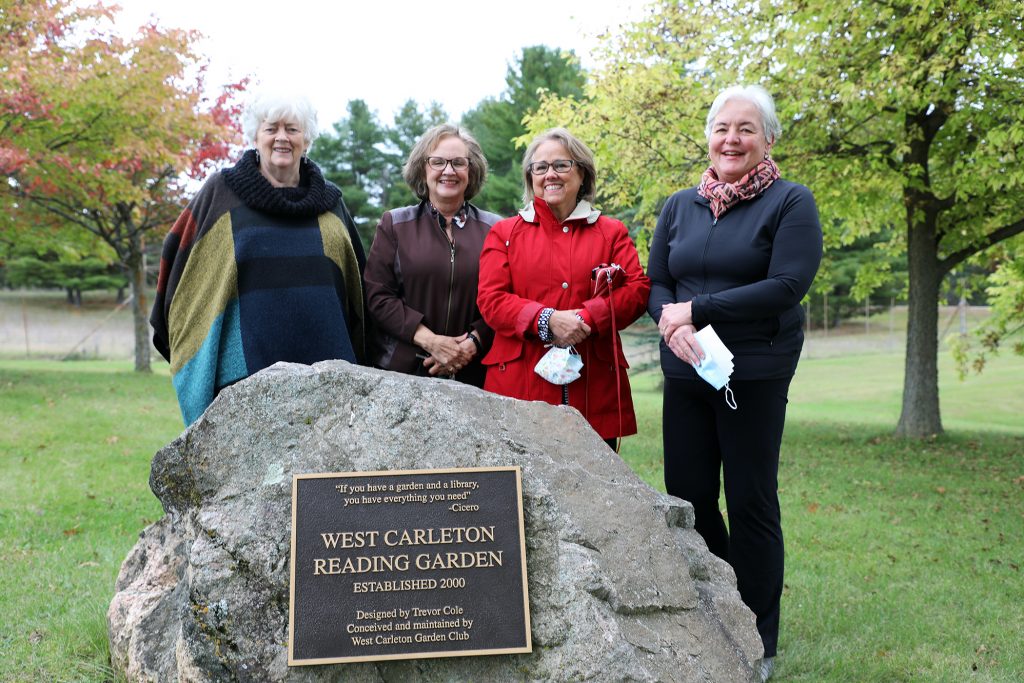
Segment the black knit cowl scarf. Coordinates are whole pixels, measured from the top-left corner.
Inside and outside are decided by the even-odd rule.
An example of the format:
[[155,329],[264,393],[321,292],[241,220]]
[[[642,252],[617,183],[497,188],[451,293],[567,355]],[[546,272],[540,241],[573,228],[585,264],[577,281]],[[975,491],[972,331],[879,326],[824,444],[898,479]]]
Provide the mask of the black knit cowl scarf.
[[341,196],[340,188],[326,181],[317,165],[304,157],[300,164],[300,181],[297,187],[275,188],[260,171],[255,149],[246,151],[236,165],[222,171],[226,184],[249,208],[272,215],[302,217],[316,216],[334,208]]

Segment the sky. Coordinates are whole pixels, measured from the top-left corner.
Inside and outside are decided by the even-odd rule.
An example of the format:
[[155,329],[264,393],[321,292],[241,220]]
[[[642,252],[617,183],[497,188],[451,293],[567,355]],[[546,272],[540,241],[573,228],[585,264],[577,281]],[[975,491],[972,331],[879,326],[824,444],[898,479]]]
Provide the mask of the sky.
[[234,82],[249,74],[270,91],[306,94],[318,109],[320,126],[326,127],[344,117],[348,100],[363,98],[385,124],[391,122],[393,113],[410,97],[423,105],[437,99],[453,121],[486,97],[498,97],[503,90],[507,68],[524,47],[538,44],[574,50],[586,68],[595,66],[591,53],[601,32],[638,19],[644,8],[639,0],[519,0],[508,2],[452,0],[445,2],[406,0],[245,0],[117,0],[122,9],[117,24],[126,36],[154,16],[161,26],[196,29],[205,36],[198,50],[209,58],[208,86]]

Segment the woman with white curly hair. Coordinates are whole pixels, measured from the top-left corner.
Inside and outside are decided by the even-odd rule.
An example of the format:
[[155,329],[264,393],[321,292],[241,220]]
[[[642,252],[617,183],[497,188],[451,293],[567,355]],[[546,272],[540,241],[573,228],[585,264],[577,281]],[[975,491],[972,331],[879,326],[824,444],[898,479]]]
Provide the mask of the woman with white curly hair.
[[316,113],[308,99],[267,94],[256,97],[243,114],[243,133],[249,146],[236,165],[213,174],[183,211],[165,240],[151,321],[156,349],[171,363],[172,379],[186,426],[199,417],[221,389],[281,360],[307,364],[328,359],[363,361],[365,316],[361,274],[365,262],[363,249],[339,188],[324,179],[320,169],[305,156],[318,133]]

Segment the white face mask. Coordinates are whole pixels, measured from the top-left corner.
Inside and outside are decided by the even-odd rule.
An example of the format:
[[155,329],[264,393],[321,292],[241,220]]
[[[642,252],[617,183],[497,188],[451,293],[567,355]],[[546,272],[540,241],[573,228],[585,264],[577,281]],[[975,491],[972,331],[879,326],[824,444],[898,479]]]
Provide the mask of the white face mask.
[[733,355],[724,344],[710,324],[693,335],[705,353],[704,359],[693,367],[698,375],[718,390],[726,388],[726,401],[730,408],[737,409],[735,398],[728,382],[734,368]]
[[572,346],[562,348],[553,345],[549,350],[540,360],[534,368],[535,372],[547,381],[556,385],[565,385],[580,378],[583,365],[582,359]]

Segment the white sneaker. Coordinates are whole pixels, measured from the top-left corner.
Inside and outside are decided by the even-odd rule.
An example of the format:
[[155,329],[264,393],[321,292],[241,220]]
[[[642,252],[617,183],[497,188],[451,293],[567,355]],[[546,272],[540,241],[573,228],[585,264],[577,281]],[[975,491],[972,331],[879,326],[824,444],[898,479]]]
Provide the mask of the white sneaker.
[[775,666],[774,665],[774,657],[769,657],[761,660],[759,671],[761,683],[767,682],[773,675]]

